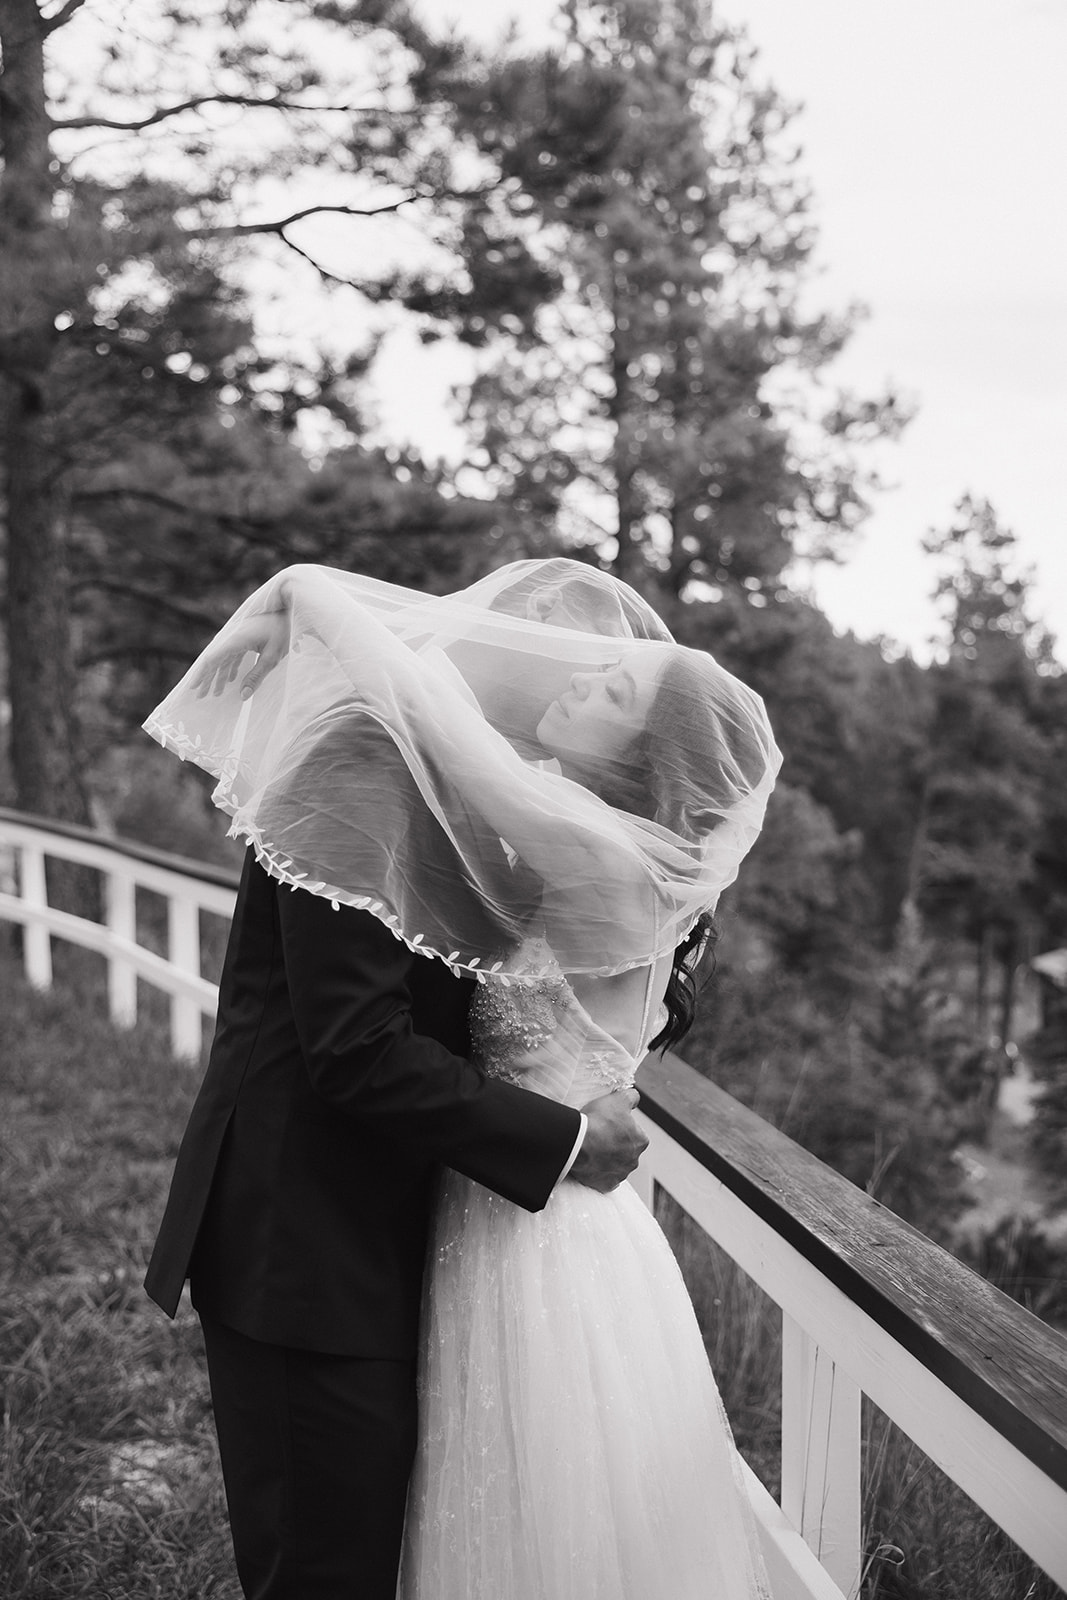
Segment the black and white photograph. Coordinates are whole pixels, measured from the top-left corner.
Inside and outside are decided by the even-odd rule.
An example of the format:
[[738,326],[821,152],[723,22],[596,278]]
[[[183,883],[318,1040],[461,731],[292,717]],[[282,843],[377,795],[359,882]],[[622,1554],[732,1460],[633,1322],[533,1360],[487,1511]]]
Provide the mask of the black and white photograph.
[[1067,4],[1056,0],[154,0],[0,0],[0,1600],[1067,1600]]

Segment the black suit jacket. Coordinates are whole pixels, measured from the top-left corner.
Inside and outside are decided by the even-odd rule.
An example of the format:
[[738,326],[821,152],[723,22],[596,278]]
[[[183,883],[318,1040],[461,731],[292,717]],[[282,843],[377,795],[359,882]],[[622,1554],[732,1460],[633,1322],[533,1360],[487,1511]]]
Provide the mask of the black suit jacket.
[[543,1207],[578,1135],[578,1112],[483,1074],[465,1059],[470,985],[436,961],[414,955],[372,916],[278,884],[247,852],[220,989],[219,1020],[207,1071],[179,1152],[171,1192],[145,1283],[150,1296],[173,1316],[187,1274],[197,1309],[258,1340],[339,1354],[397,1358],[415,1353],[427,1231],[440,1164],[448,1164],[532,1211]]

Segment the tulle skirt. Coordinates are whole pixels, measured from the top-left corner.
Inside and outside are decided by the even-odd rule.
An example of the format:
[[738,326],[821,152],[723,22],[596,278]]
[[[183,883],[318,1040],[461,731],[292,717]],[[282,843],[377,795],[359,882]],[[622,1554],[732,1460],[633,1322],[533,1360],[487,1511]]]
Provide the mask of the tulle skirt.
[[420,1393],[420,1446],[411,1487],[399,1600],[763,1600],[766,1590],[738,1460],[692,1308],[669,1244],[629,1184],[606,1196],[565,1181],[541,1213],[528,1213],[464,1178],[450,1173],[444,1183],[428,1280]]

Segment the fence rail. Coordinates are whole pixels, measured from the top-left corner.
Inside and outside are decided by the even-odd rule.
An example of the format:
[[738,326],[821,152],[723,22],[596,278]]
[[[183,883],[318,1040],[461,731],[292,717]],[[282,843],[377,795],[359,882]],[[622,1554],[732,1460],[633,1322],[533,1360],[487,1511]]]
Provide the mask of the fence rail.
[[[860,1397],[868,1397],[1060,1585],[1067,1589],[1067,1340],[676,1058],[647,1060],[641,1070],[642,1114],[651,1143],[634,1182],[651,1205],[657,1184],[668,1192],[781,1309],[783,1325],[782,1388],[782,1490],[780,1507],[746,1468],[746,1477],[762,1535],[775,1600],[840,1600],[857,1595],[862,1573]],[[121,1026],[135,1021],[138,976],[169,994],[175,1053],[199,1057],[203,1018],[213,1015],[218,991],[200,972],[200,914],[230,916],[237,874],[0,808],[0,917],[21,924],[27,977],[41,988],[52,982],[51,940],[59,937],[100,952],[107,959],[110,1013]],[[45,857],[92,866],[104,875],[106,923],[90,922],[48,906]],[[136,943],[136,889],[163,894],[167,903],[167,955],[161,955]]]
[[[0,918],[22,924],[24,965],[30,982],[43,989],[52,986],[52,937],[101,953],[107,961],[110,1015],[119,1026],[131,1026],[136,1019],[138,976],[170,996],[171,1043],[177,1057],[200,1058],[204,1018],[214,1018],[218,989],[202,975],[200,919],[204,913],[227,919],[232,915],[239,875],[231,869],[206,864],[130,842],[106,838],[93,830],[0,808]],[[94,922],[48,905],[46,857],[94,869],[102,875],[105,922]],[[166,904],[166,954],[161,955],[137,941],[136,890],[143,889],[162,896]]]

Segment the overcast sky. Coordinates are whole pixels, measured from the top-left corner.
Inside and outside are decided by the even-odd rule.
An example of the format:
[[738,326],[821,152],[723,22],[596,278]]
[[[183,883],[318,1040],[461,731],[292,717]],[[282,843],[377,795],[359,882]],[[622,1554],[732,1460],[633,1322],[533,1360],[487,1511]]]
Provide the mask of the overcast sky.
[[[920,412],[900,444],[884,451],[883,470],[898,486],[881,496],[855,553],[845,568],[816,576],[814,592],[835,623],[867,636],[882,632],[921,651],[935,625],[928,560],[919,551],[919,538],[930,525],[945,526],[964,491],[990,498],[1038,573],[1037,607],[1059,638],[1059,655],[1067,661],[1067,516],[1064,511],[1067,432],[1067,0],[897,0],[892,6],[852,0],[722,0],[722,15],[746,25],[766,73],[787,97],[804,103],[797,125],[821,229],[819,299],[831,309],[862,300],[872,312],[834,372],[855,389],[879,390],[888,378],[916,399]],[[528,41],[545,41],[556,0],[423,0],[426,14],[487,38],[514,16]]]

